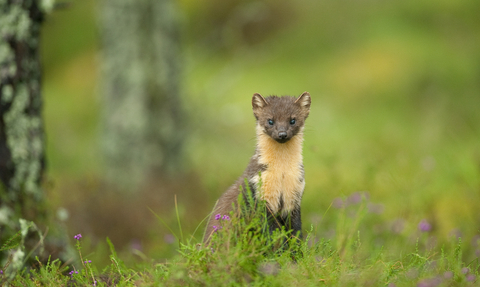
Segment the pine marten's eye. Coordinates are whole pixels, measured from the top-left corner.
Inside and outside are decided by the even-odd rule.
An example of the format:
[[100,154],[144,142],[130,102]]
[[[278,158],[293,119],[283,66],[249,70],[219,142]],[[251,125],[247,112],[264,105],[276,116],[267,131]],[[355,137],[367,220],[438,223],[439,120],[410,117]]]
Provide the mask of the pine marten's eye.
[[293,125],[297,122],[296,121],[295,119],[291,119],[290,122],[291,125]]
[[268,119],[268,123],[271,127],[272,126],[274,125],[274,121],[272,119]]

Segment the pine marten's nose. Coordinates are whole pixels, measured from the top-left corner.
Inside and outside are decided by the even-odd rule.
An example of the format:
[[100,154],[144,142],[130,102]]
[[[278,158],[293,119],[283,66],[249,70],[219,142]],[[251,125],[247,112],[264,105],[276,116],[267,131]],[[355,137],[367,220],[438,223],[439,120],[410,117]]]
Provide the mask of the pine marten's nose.
[[278,136],[279,136],[280,139],[286,139],[287,137],[287,133],[285,132],[279,132]]

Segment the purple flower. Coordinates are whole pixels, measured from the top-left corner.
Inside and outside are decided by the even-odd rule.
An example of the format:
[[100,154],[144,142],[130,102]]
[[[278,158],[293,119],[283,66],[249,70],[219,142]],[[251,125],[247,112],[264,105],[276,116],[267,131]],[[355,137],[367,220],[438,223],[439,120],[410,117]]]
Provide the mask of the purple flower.
[[0,275],[3,275],[3,270],[0,270]]
[[137,239],[133,239],[130,244],[130,247],[133,252],[133,250],[137,250],[141,251],[142,250],[142,246],[141,241]]
[[81,234],[78,234],[74,236],[74,239],[79,240],[83,237],[82,236]]
[[348,205],[352,205],[360,203],[362,199],[362,196],[360,192],[356,192],[354,193],[348,197],[346,201]]
[[423,232],[427,232],[431,230],[431,224],[426,221],[426,219],[422,219],[418,225],[418,229]]
[[456,229],[451,230],[449,234],[449,236],[451,236],[458,240],[458,239],[463,237],[462,234],[462,233],[458,228],[454,228]]
[[335,198],[333,201],[332,205],[334,206],[332,207],[339,209],[344,207],[344,203],[342,199],[340,198]]
[[227,215],[225,215],[221,218],[224,220],[230,220],[230,217]]
[[472,274],[468,274],[470,275],[467,275],[466,280],[470,282],[475,281],[476,277],[476,276]]
[[433,287],[437,286],[442,282],[441,278],[437,277],[433,278],[427,279],[425,279],[419,282],[418,281],[417,287]]
[[215,220],[217,220],[221,219],[222,215],[221,217],[221,214],[216,214],[215,216]]
[[463,274],[467,274],[469,272],[469,268],[467,267],[465,267],[461,269],[461,271]]
[[429,287],[431,286],[428,281],[425,280],[423,281],[418,282],[417,287]]
[[452,271],[446,271],[443,275],[443,276],[445,279],[449,279],[453,278],[453,274],[454,275]]
[[88,261],[84,261],[85,264],[91,263],[91,260],[86,260]]
[[169,244],[171,244],[175,243],[175,236],[171,234],[166,234],[164,237],[164,241]]

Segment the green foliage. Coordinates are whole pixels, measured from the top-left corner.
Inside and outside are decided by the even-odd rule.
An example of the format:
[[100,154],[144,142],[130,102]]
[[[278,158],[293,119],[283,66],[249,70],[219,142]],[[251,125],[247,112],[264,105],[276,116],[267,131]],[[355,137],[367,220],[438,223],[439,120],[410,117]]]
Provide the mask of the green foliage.
[[4,251],[16,248],[20,243],[21,243],[22,239],[21,235],[22,231],[18,231],[18,232],[14,234],[11,238],[7,239],[0,249],[0,251]]
[[47,264],[43,264],[37,259],[39,267],[38,269],[32,269],[29,271],[24,270],[18,273],[16,277],[10,282],[11,286],[65,286],[70,279],[62,274],[68,269],[61,266],[61,261],[57,259],[53,261],[48,260]]
[[[209,246],[205,246],[192,241],[181,243],[177,256],[165,263],[154,263],[147,261],[133,268],[129,267],[119,258],[111,241],[107,237],[107,242],[110,247],[110,256],[111,264],[99,272],[93,263],[81,257],[81,240],[77,240],[77,247],[82,261],[81,268],[67,273],[69,267],[62,267],[59,261],[48,262],[44,264],[38,263],[38,268],[19,273],[10,283],[14,286],[36,286],[48,284],[50,286],[63,286],[68,283],[74,286],[182,286],[317,286],[322,284],[332,286],[475,286],[480,275],[480,263],[478,257],[470,261],[466,261],[470,256],[464,252],[464,244],[461,239],[452,238],[449,243],[441,248],[424,248],[429,239],[428,232],[420,233],[416,239],[402,245],[404,255],[399,255],[393,243],[402,235],[390,234],[390,240],[383,246],[378,246],[359,230],[374,228],[361,214],[368,200],[363,197],[362,201],[334,212],[344,221],[335,229],[336,235],[332,240],[319,237],[312,225],[300,242],[282,229],[269,236],[265,231],[265,220],[261,202],[257,202],[257,208],[240,218],[233,217],[229,220],[219,220],[221,227],[213,235]],[[354,211],[351,220],[346,218],[350,209]]]

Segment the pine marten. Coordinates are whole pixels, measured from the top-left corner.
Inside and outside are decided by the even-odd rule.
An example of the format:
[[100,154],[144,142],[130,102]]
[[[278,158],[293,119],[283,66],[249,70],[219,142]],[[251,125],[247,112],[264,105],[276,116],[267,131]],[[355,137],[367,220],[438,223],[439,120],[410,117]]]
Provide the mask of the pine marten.
[[[301,236],[301,215],[300,204],[305,185],[302,152],[303,134],[305,121],[309,114],[311,102],[311,98],[309,92],[305,92],[298,97],[286,96],[270,96],[265,98],[256,92],[253,96],[252,101],[253,113],[256,119],[256,129],[257,143],[255,152],[242,176],[220,197],[212,213],[205,232],[204,242],[208,244],[210,236],[215,232],[218,224],[218,215],[228,215],[232,210],[232,203],[236,205],[239,194],[248,190],[252,193],[252,198],[265,200],[267,212],[269,217],[268,224],[269,231],[272,232],[276,229],[284,226],[287,231],[292,230],[292,235]],[[245,188],[247,181],[249,188]]]

